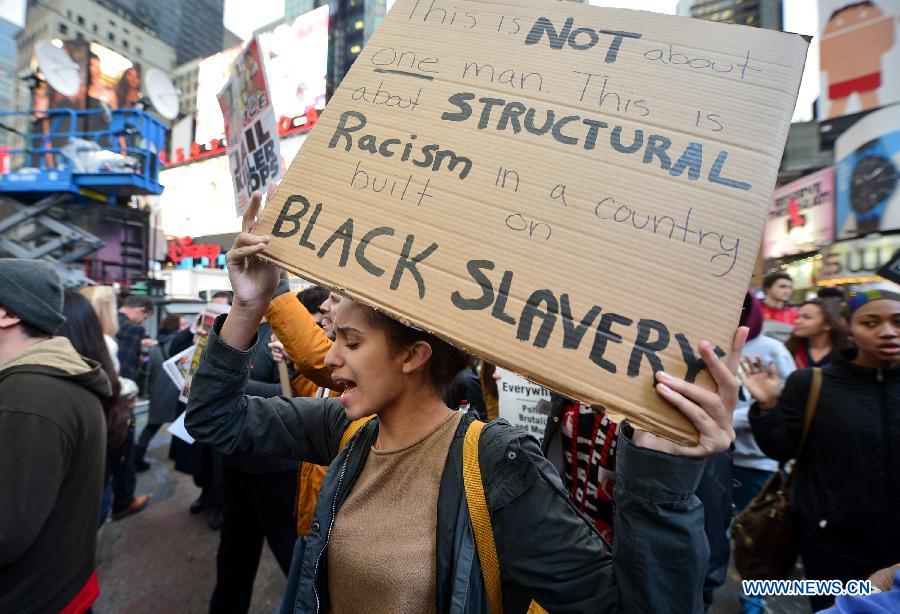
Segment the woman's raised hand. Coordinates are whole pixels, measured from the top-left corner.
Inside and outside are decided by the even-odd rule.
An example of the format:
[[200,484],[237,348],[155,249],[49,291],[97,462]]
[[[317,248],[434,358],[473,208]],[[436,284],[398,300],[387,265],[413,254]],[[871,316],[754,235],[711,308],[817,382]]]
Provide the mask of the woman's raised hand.
[[279,281],[279,271],[277,267],[257,257],[269,244],[271,237],[249,234],[255,221],[261,204],[261,194],[257,192],[252,195],[250,206],[243,217],[241,233],[237,236],[233,245],[227,254],[228,273],[234,293],[233,308],[256,311],[262,317],[274,293]]
[[232,307],[220,331],[219,336],[223,342],[238,350],[248,350],[256,335],[257,328],[273,296],[279,282],[279,271],[277,267],[257,257],[269,244],[271,237],[254,235],[249,232],[254,223],[260,207],[261,194],[257,192],[252,195],[250,206],[243,217],[242,227],[243,231],[237,237],[234,244],[227,254],[227,266],[234,296]]
[[739,386],[736,375],[742,351],[749,329],[741,326],[734,335],[731,352],[723,360],[717,356],[708,342],[702,341],[699,345],[700,354],[716,383],[716,389],[711,391],[661,371],[656,373],[656,388],[659,394],[689,419],[698,431],[699,439],[695,445],[678,444],[643,430],[635,430],[634,443],[639,446],[679,456],[702,457],[728,450],[735,436],[732,421],[732,414],[736,405]]
[[749,393],[758,403],[761,409],[766,410],[772,409],[776,405],[781,393],[781,379],[778,373],[776,364],[772,362],[767,369],[761,357],[757,356],[754,361],[746,356],[741,362],[741,381]]

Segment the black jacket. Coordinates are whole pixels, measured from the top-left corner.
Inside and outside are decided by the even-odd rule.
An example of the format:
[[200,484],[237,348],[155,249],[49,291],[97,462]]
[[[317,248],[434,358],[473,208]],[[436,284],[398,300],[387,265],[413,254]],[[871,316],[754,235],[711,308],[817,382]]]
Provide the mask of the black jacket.
[[85,584],[94,570],[94,558],[106,453],[106,430],[102,402],[111,392],[108,378],[97,363],[83,361],[65,337],[56,337],[31,348],[0,368],[0,613],[56,613],[69,603]]
[[[523,614],[534,597],[550,612],[702,612],[700,592],[709,554],[703,530],[703,511],[694,494],[705,460],[671,456],[633,446],[623,437],[617,471],[616,499],[618,507],[616,541],[611,555],[597,533],[573,509],[557,473],[542,456],[536,440],[500,419],[485,427],[479,445],[479,459],[501,569],[504,611]],[[338,444],[350,421],[338,399],[288,398],[263,399],[243,396],[252,349],[241,353],[218,340],[219,318],[193,382],[186,420],[187,430],[199,440],[209,442],[226,452],[239,451],[286,456],[330,466],[315,509],[310,535],[304,539],[303,558],[292,563],[289,585],[298,587],[296,594],[286,595],[286,606],[296,612],[328,612],[327,547],[333,519],[352,487],[378,434],[378,419],[369,421],[341,451]],[[461,453],[465,429],[475,416],[471,411],[463,417],[448,454],[439,492],[437,516],[437,612],[471,613],[487,611],[486,595],[462,484]]]
[[[816,413],[806,443],[798,461],[794,487],[795,508],[802,536],[824,549],[871,566],[873,570],[900,562],[900,407],[900,365],[890,369],[869,369],[850,363],[851,353],[846,353],[823,369],[823,384]],[[756,403],[750,408],[750,423],[754,437],[765,454],[779,461],[787,461],[795,456],[799,444],[812,371],[803,368],[789,375],[777,407],[763,415]]]
[[[250,378],[247,384],[246,394],[267,398],[275,397],[281,395],[281,387],[277,365],[272,357],[271,351],[267,344],[271,341],[272,329],[268,323],[262,323],[258,329],[257,343],[253,352],[249,370]],[[235,467],[248,474],[257,474],[287,472],[298,472],[298,462],[291,459],[256,455],[244,453],[226,454],[223,459],[223,465],[227,467]]]
[[150,396],[148,419],[148,424],[164,424],[174,421],[177,417],[177,413],[179,389],[165,372],[162,364],[173,355],[172,350],[174,340],[179,333],[173,332],[160,333],[157,339],[158,343],[151,349],[149,358],[148,377]]

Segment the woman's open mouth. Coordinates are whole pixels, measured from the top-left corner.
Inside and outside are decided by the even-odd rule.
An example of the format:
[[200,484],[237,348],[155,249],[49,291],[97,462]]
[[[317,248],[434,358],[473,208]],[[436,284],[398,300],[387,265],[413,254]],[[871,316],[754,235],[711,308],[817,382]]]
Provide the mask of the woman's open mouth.
[[337,377],[332,377],[333,381],[337,384],[343,385],[343,391],[340,398],[343,405],[348,405],[357,391],[357,387],[355,382],[351,380]]

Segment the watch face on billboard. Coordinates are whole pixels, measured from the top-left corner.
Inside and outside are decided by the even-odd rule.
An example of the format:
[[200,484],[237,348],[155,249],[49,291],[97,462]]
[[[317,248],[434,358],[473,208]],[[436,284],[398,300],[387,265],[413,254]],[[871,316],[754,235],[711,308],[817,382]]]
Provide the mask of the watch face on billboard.
[[873,112],[856,123],[839,138],[835,146],[836,168],[836,221],[839,239],[874,233],[900,229],[900,105],[894,105]]
[[877,108],[900,100],[900,0],[819,0],[820,80],[819,116],[828,119]]

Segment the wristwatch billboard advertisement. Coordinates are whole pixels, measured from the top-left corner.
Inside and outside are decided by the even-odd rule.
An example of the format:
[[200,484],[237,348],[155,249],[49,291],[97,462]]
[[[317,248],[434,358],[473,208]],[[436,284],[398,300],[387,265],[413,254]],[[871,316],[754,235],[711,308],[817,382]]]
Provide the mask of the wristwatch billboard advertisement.
[[835,148],[836,222],[839,238],[849,238],[875,232],[900,230],[900,103],[871,113],[852,126],[837,140]]

